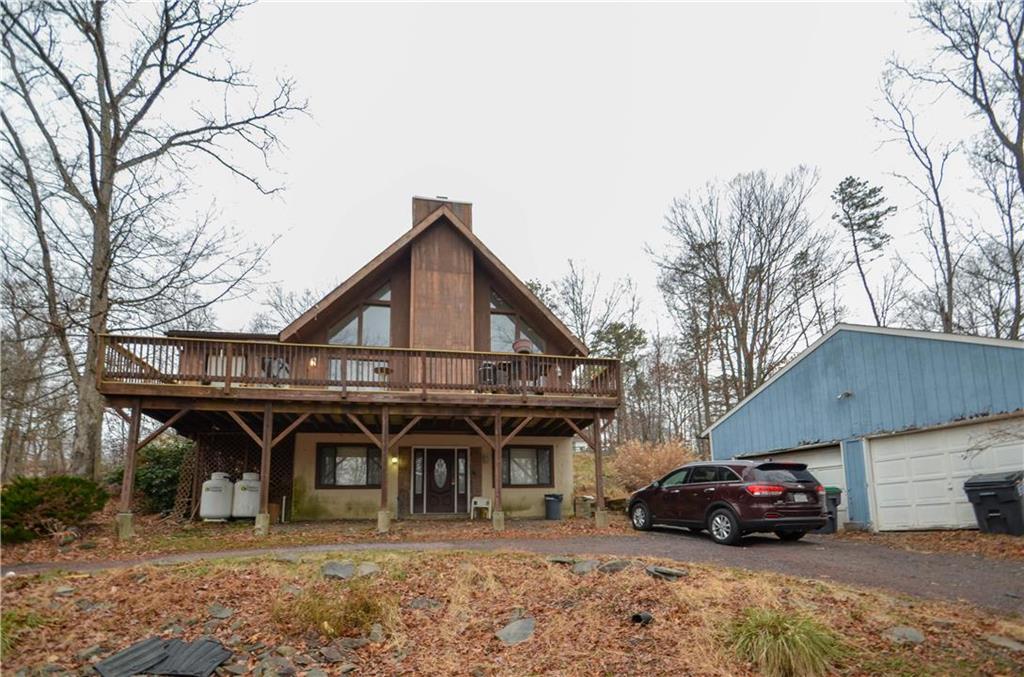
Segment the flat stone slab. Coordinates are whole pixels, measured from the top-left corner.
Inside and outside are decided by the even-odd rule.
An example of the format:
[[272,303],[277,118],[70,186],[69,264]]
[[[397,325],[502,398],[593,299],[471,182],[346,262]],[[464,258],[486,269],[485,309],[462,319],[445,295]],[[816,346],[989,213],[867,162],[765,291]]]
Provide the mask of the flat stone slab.
[[572,573],[579,575],[584,575],[593,571],[598,568],[599,562],[596,560],[582,560],[574,563],[571,569]]
[[680,578],[688,576],[688,572],[684,570],[654,565],[650,565],[645,568],[645,572],[652,577],[664,580],[674,581]]
[[597,570],[603,573],[617,573],[622,571],[632,565],[632,561],[619,559],[620,560],[612,560],[600,565]]
[[211,617],[215,619],[225,619],[229,618],[234,614],[234,610],[216,602],[214,602],[208,605],[208,612]]
[[337,560],[327,560],[321,567],[321,574],[326,578],[349,579],[355,574],[356,567],[352,561],[346,560],[341,561]]
[[984,637],[989,643],[1016,652],[1024,652],[1024,643],[1018,641],[1010,638],[996,635],[988,635]]
[[506,645],[511,646],[527,640],[531,637],[535,629],[535,620],[532,618],[523,618],[509,623],[496,633],[496,637]]
[[560,564],[571,565],[576,563],[576,559],[574,557],[562,556],[552,556],[547,558],[548,562],[556,564]]
[[362,562],[355,568],[355,575],[359,577],[375,575],[381,573],[381,568],[375,562]]
[[882,633],[883,637],[897,644],[918,644],[924,641],[924,634],[918,629],[908,626],[895,626],[886,630]]
[[411,609],[426,610],[439,608],[442,604],[442,603],[434,599],[424,596],[418,596],[410,601],[406,606]]

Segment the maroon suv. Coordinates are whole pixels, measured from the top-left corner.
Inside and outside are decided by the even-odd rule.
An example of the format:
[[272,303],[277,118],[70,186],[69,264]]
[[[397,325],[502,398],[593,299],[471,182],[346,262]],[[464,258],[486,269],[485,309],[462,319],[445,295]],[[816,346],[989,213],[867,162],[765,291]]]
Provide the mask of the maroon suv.
[[795,463],[731,460],[719,462],[694,462],[679,468],[631,495],[628,510],[634,529],[646,530],[657,524],[683,526],[695,531],[707,529],[715,541],[722,544],[737,545],[744,534],[755,532],[773,532],[783,541],[795,541],[826,523],[824,489],[804,464]]

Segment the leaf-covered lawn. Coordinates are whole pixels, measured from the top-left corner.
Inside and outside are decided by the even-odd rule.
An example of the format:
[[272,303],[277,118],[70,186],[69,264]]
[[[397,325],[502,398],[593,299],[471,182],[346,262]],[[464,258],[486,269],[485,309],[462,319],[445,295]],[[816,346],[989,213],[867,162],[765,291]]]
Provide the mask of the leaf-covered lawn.
[[[685,564],[689,575],[675,582],[655,580],[642,567],[656,560],[637,560],[619,573],[572,574],[568,565],[521,553],[377,553],[344,554],[337,557],[376,562],[382,570],[355,582],[323,579],[319,569],[326,556],[318,555],[296,561],[237,560],[113,571],[91,575],[7,578],[3,583],[4,615],[32,616],[34,626],[15,631],[2,663],[4,672],[47,665],[78,669],[153,633],[190,639],[209,633],[231,647],[235,669],[254,669],[269,656],[302,672],[318,668],[334,675],[350,664],[358,675],[426,674],[525,675],[667,674],[750,675],[753,669],[734,655],[727,641],[729,629],[750,607],[779,610],[811,619],[833,630],[841,640],[841,653],[833,671],[845,675],[1011,675],[1024,670],[1024,655],[992,645],[983,638],[991,633],[1024,642],[1024,624],[958,604],[912,601],[878,592],[766,574]],[[511,620],[534,619],[534,636],[519,644],[506,647],[494,634]],[[898,625],[913,626],[925,635],[921,645],[900,645],[882,637],[885,630]],[[365,643],[355,625],[380,621],[382,634]],[[630,622],[630,615],[641,610],[653,614],[653,622],[645,627]],[[231,613],[221,621],[212,616],[211,605],[226,607]]]
[[989,534],[974,530],[937,530],[932,531],[883,532],[879,533],[848,531],[838,533],[840,538],[880,544],[889,547],[924,553],[936,553],[940,552],[966,554],[999,559],[1024,560],[1024,537],[1013,536],[1002,534]]
[[104,514],[97,523],[85,527],[82,538],[66,546],[59,546],[52,540],[44,539],[22,544],[4,544],[0,550],[5,565],[33,562],[89,561],[121,560],[185,552],[235,550],[242,549],[365,542],[453,541],[528,538],[551,539],[600,534],[614,535],[635,534],[622,514],[612,514],[608,529],[597,531],[592,520],[568,519],[560,521],[528,520],[506,520],[506,531],[495,533],[489,520],[413,520],[393,521],[388,534],[376,534],[376,521],[365,520],[306,522],[272,526],[270,536],[254,537],[252,522],[212,523],[179,523],[150,516],[136,516],[135,538],[126,542],[118,541],[114,535],[113,514]]

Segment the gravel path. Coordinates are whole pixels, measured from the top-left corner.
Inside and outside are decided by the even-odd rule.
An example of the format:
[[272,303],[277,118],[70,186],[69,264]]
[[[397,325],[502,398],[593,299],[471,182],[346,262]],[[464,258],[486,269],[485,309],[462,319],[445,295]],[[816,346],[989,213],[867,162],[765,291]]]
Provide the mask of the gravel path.
[[550,554],[574,554],[657,557],[684,562],[698,562],[765,571],[884,589],[913,597],[963,601],[1005,613],[1024,614],[1024,562],[998,560],[957,554],[908,552],[874,544],[811,535],[796,543],[783,543],[772,537],[747,537],[741,547],[718,546],[705,535],[664,529],[637,536],[591,536],[562,539],[512,539],[446,542],[341,544],[208,552],[196,552],[134,560],[24,564],[3,568],[4,573],[26,574],[57,570],[87,572],[149,564],[173,564],[207,559],[312,553],[394,550],[434,551],[459,549],[472,550],[514,550]]

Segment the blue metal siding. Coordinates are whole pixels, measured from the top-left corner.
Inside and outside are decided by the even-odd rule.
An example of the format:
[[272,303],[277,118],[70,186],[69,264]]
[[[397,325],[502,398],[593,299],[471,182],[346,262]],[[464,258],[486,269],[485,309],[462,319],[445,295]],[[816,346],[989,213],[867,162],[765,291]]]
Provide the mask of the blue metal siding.
[[868,493],[865,455],[862,440],[849,440],[842,443],[842,456],[846,489],[846,496],[842,497],[847,504],[847,515],[850,522],[866,525],[870,522],[870,507]]
[[[811,444],[864,437],[879,432],[907,430],[969,418],[1024,410],[1024,349],[974,343],[874,333],[841,329],[805,358],[747,402],[711,432],[714,457],[727,458],[742,454],[788,449]],[[844,390],[852,393],[851,398],[837,398]]]

